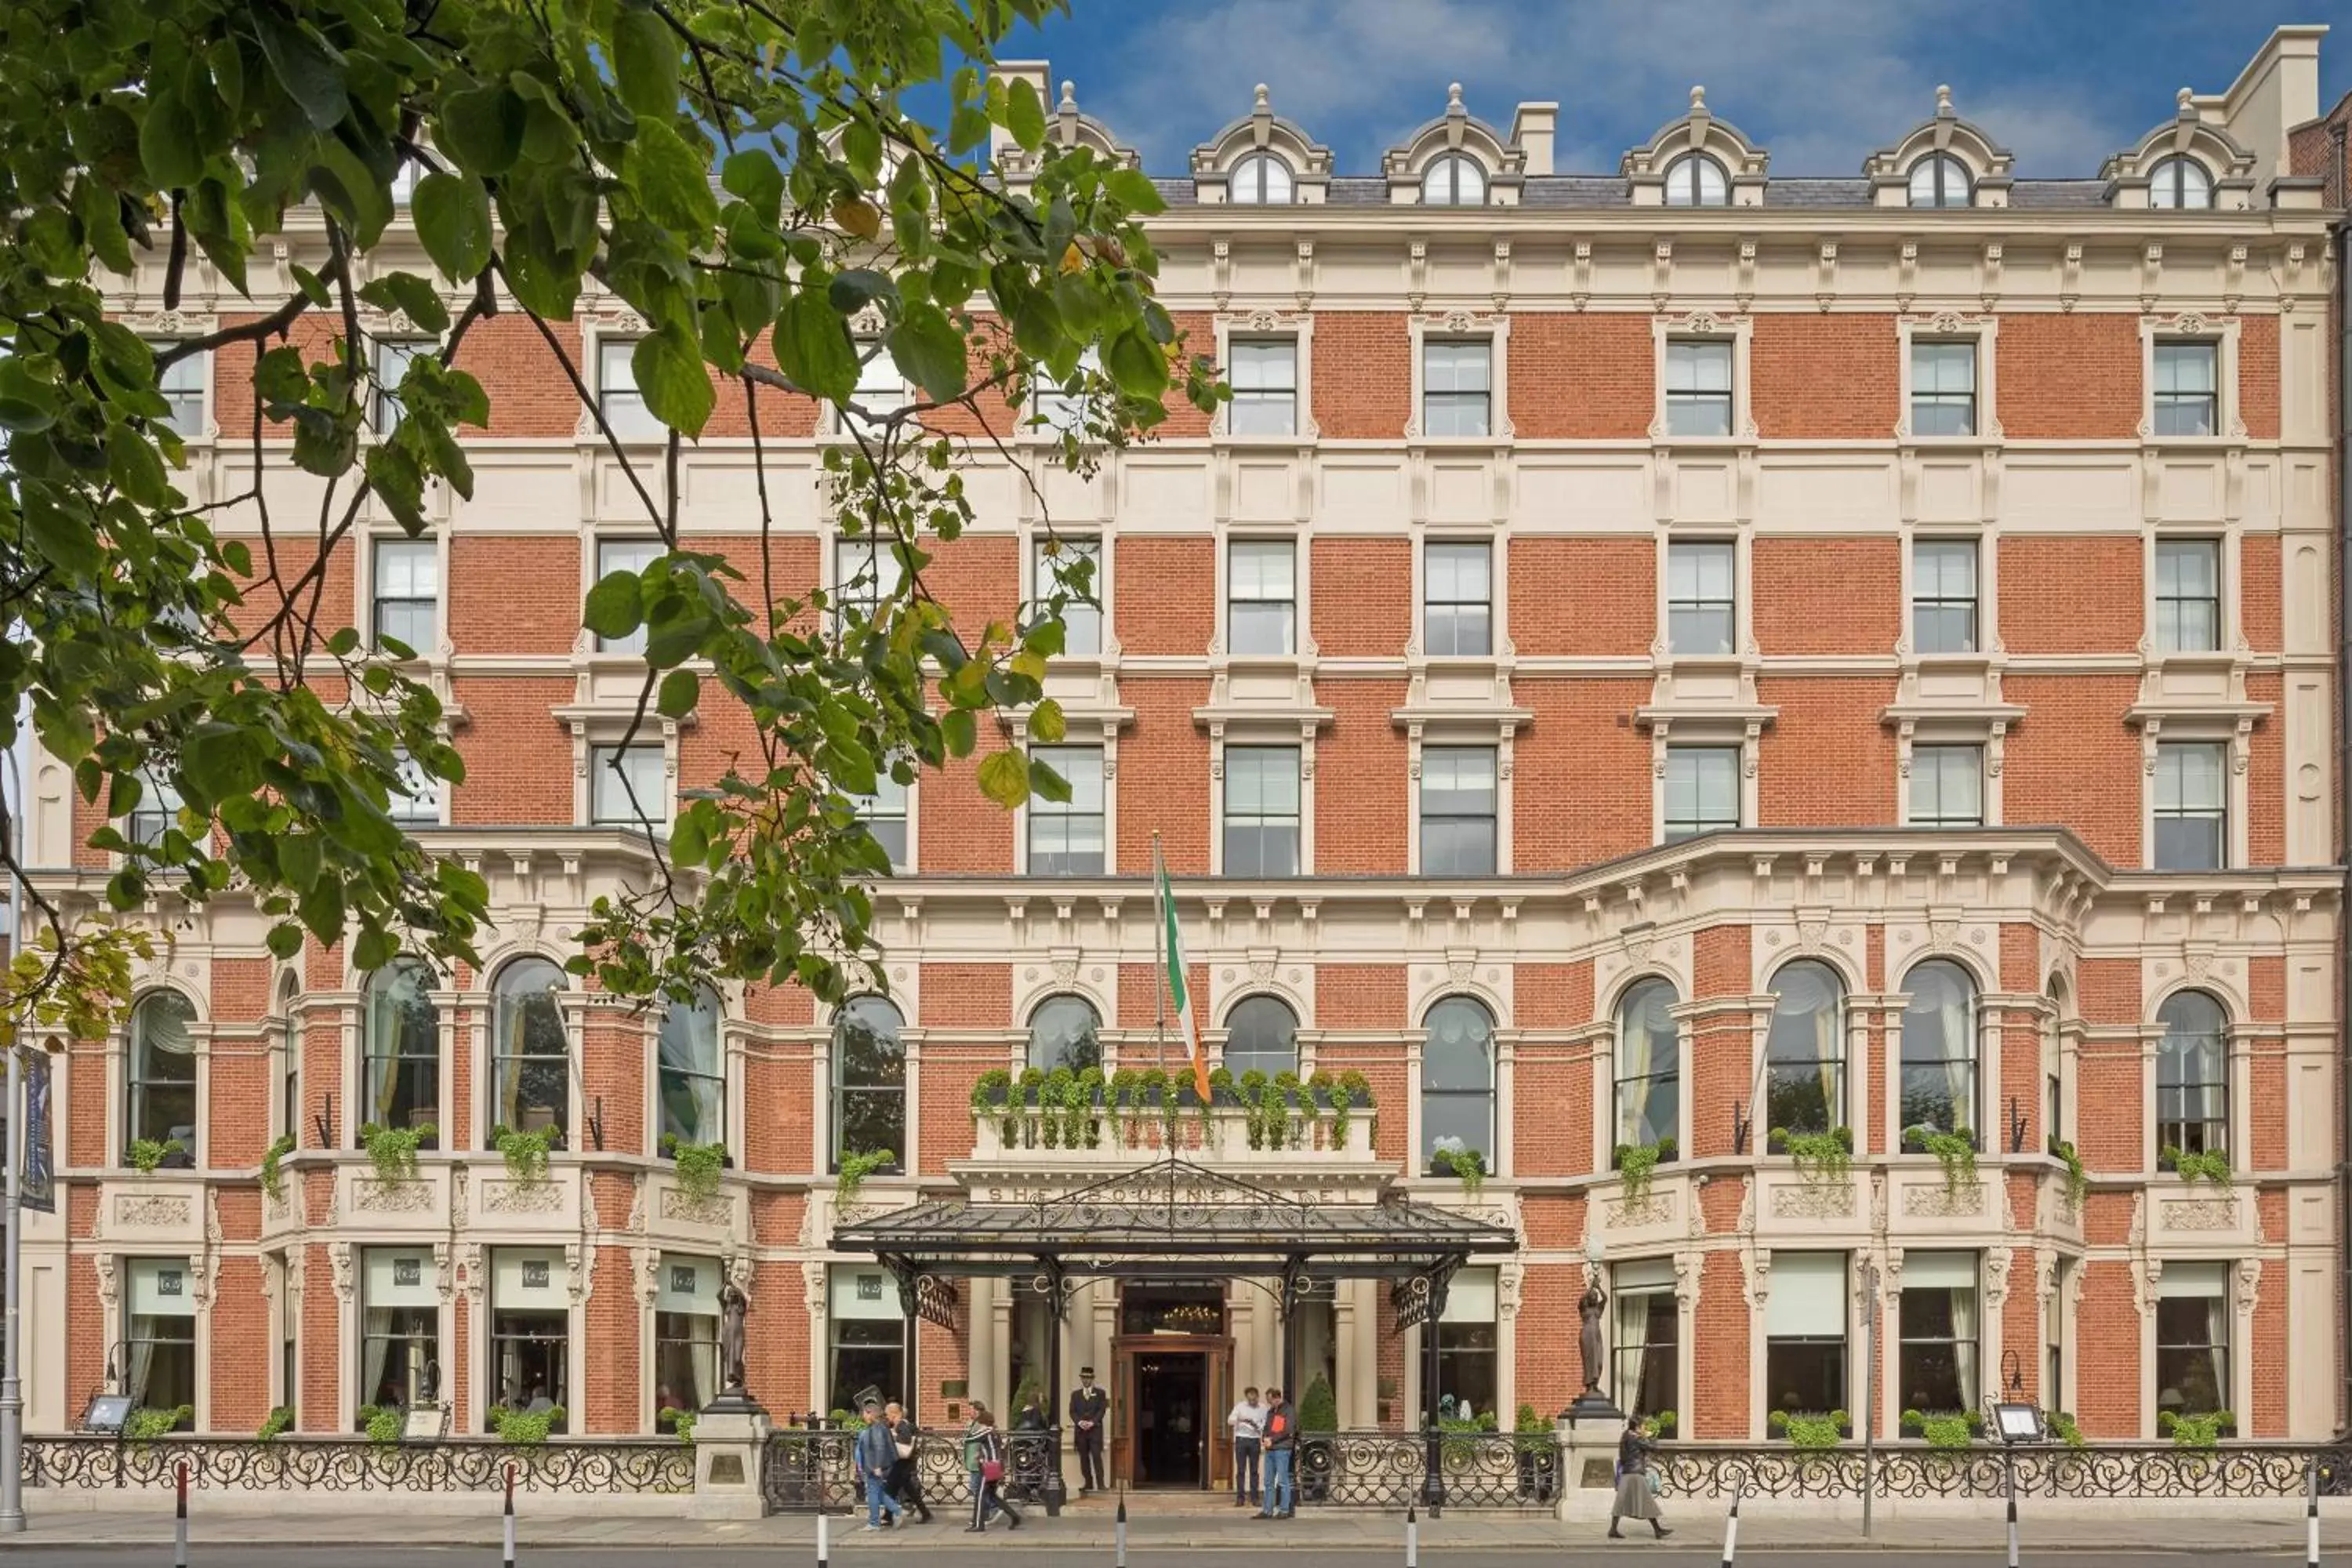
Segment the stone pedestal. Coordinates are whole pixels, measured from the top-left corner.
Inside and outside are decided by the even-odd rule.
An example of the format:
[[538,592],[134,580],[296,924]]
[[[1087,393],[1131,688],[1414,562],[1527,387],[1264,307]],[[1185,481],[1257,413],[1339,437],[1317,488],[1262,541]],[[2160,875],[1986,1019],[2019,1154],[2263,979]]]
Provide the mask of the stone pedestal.
[[1601,1410],[1573,1406],[1556,1422],[1555,1433],[1561,1455],[1563,1472],[1557,1513],[1561,1521],[1606,1521],[1614,1497],[1616,1456],[1626,1419],[1612,1408]]
[[755,1404],[730,1405],[723,1401],[700,1414],[693,1430],[696,1476],[694,1515],[705,1519],[756,1519],[763,1516],[762,1460],[771,1426],[766,1413]]

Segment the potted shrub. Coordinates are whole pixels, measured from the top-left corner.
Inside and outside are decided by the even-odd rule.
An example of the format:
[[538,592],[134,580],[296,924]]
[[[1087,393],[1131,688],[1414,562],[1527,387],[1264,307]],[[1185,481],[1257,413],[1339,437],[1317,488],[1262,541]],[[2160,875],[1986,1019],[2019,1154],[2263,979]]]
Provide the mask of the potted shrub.
[[731,1166],[731,1159],[723,1143],[684,1142],[673,1134],[664,1133],[660,1140],[660,1152],[671,1159],[679,1188],[692,1198],[707,1201],[719,1195],[722,1171]]
[[1842,1126],[1822,1132],[1791,1131],[1784,1128],[1774,1128],[1768,1135],[1766,1153],[1790,1157],[1800,1173],[1810,1180],[1842,1180],[1851,1172],[1853,1140],[1851,1129]]
[[1670,1409],[1658,1413],[1651,1417],[1654,1436],[1659,1441],[1674,1440],[1678,1433],[1678,1413]]

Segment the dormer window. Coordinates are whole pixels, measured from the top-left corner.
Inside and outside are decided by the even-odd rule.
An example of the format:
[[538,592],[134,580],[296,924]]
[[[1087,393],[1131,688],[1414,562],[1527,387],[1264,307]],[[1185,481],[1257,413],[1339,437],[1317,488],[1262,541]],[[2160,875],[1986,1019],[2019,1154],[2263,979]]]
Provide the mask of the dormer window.
[[1939,153],[1925,156],[1913,164],[1909,175],[1909,205],[1915,208],[1956,208],[1972,205],[1972,181],[1967,166],[1951,154]]
[[1729,204],[1729,182],[1721,163],[1704,153],[1687,153],[1672,161],[1664,174],[1664,201],[1668,206],[1724,206]]
[[1484,205],[1487,199],[1487,182],[1485,168],[1465,153],[1447,153],[1433,161],[1423,174],[1421,190],[1423,205]]
[[1295,201],[1293,174],[1289,165],[1272,153],[1259,153],[1245,156],[1235,164],[1229,176],[1229,200],[1241,205],[1290,205]]
[[2150,171],[2149,205],[2156,209],[2210,210],[2215,203],[2212,178],[2202,163],[2186,156],[2173,155],[2158,161]]

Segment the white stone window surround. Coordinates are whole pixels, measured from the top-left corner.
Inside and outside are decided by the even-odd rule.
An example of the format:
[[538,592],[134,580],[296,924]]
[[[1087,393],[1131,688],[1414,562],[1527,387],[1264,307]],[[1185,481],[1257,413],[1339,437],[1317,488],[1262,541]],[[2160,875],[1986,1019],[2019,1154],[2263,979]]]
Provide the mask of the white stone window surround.
[[[566,954],[520,940],[485,952],[475,987],[463,992],[432,994],[452,1025],[462,1010],[470,1037],[465,1048],[472,1089],[476,1143],[486,1147],[490,1128],[496,1121],[495,1038],[498,978],[510,963],[531,958],[544,959],[561,971]],[[567,1072],[569,1102],[563,1148],[554,1152],[556,1159],[593,1150],[588,1121],[593,1100],[584,1089],[582,1073],[586,1016],[593,998],[567,973],[554,994],[563,1022],[570,1055]],[[342,1112],[348,1126],[341,1131],[345,1146],[353,1146],[364,1117],[355,1106]],[[444,1081],[445,1104],[454,1092],[454,1082]],[[445,1064],[456,1062],[454,1047],[444,1058]],[[455,1079],[454,1068],[444,1073],[445,1080]],[[444,1150],[452,1147],[445,1130]]]
[[[1989,313],[1953,310],[1896,317],[1899,385],[1897,419],[1893,432],[1898,442],[1937,449],[1964,449],[1997,445],[2004,439],[1997,402],[1998,316]],[[1913,384],[1913,347],[1915,341],[1949,342],[1969,341],[1975,344],[1975,435],[1967,436],[1916,435],[1912,428]]]
[[[1997,667],[2006,662],[2007,651],[1999,638],[2000,530],[1969,521],[1925,524],[1906,519],[1897,525],[1902,624],[1895,651],[1908,671],[1923,666]],[[1969,542],[1976,545],[1976,649],[1958,653],[1920,653],[1914,622],[1916,597],[1915,564],[1918,544]]]
[[[584,1394],[590,1357],[584,1348],[592,1342],[585,1304],[596,1268],[597,1247],[582,1246],[576,1239],[541,1242],[520,1237],[516,1242],[486,1241],[474,1249],[467,1274],[478,1279],[455,1300],[454,1311],[466,1317],[471,1352],[467,1357],[476,1421],[499,1393],[496,1380],[497,1345],[492,1333],[497,1307],[496,1257],[499,1251],[558,1252],[566,1267],[567,1340],[564,1372],[567,1387],[550,1395],[566,1410],[566,1430],[576,1433],[586,1426]],[[467,1431],[467,1414],[456,1405],[457,1341],[444,1341],[442,1393],[452,1407],[451,1431]],[[452,1314],[444,1310],[445,1331]]]
[[[217,314],[162,308],[160,298],[154,299],[154,308],[144,311],[134,310],[116,318],[119,324],[152,344],[208,336],[220,329]],[[199,433],[183,436],[183,440],[192,445],[219,441],[223,434],[217,423],[217,351],[198,355],[204,420]],[[231,439],[250,438],[250,430],[231,434]]]
[[2000,826],[2004,823],[2002,785],[2006,735],[2011,721],[1984,712],[1958,713],[1948,716],[1916,713],[1895,719],[1898,822],[1911,826],[1911,784],[1915,746],[1966,745],[1981,748],[1980,801],[1983,827]]
[[1460,717],[1412,717],[1402,721],[1407,745],[1407,770],[1411,791],[1407,824],[1408,876],[1422,877],[1422,804],[1423,752],[1425,746],[1491,747],[1496,752],[1496,865],[1492,876],[1512,875],[1514,735],[1525,714],[1507,711],[1500,715],[1466,713]]
[[1024,605],[1034,605],[1055,589],[1052,574],[1045,567],[1042,548],[1048,540],[1058,540],[1066,547],[1073,544],[1091,546],[1095,561],[1092,587],[1100,617],[1099,652],[1092,654],[1066,653],[1056,656],[1056,662],[1066,660],[1075,665],[1096,663],[1115,667],[1124,650],[1115,637],[1117,530],[1074,524],[1066,530],[1049,526],[1044,520],[1024,519],[1015,527],[1021,553],[1021,594]]
[[[1121,721],[1116,716],[1068,715],[1063,740],[1049,744],[1062,746],[1099,747],[1102,752],[1104,861],[1103,876],[1114,876],[1118,872],[1118,733]],[[1013,811],[1014,876],[1029,876],[1032,802],[1026,799]],[[1025,753],[1032,743],[1027,733],[1027,716],[1024,711],[1012,721],[1011,745]],[[1060,881],[1084,881],[1085,877],[1043,879],[1040,885],[1048,888]]]
[[[436,1014],[437,1083],[436,1128],[454,1129],[457,1105],[455,1064],[458,1058],[457,1029],[461,1008],[477,1007],[483,1029],[488,1027],[488,969],[478,972],[475,988],[467,992],[448,987],[441,971],[434,970],[435,984],[425,994]],[[368,1036],[372,973],[346,967],[346,1001],[336,1010],[342,1036],[338,1056],[343,1066],[345,1085],[364,1086],[367,1081]],[[363,1090],[336,1095],[335,1125],[329,1126],[332,1149],[360,1148],[360,1129],[372,1118],[365,1107]],[[489,1059],[487,1047],[476,1052],[475,1083],[484,1083]],[[500,957],[499,963],[527,953],[520,950]],[[441,1150],[451,1151],[452,1142],[445,1135],[440,1141]]]
[[1328,716],[1299,716],[1286,713],[1265,716],[1232,715],[1211,719],[1206,725],[1209,748],[1208,789],[1210,876],[1223,876],[1225,752],[1229,746],[1295,747],[1298,752],[1298,877],[1314,875],[1316,736]]
[[[895,370],[895,362],[883,340],[887,325],[878,308],[869,305],[851,319],[849,325],[856,351],[862,363],[869,351],[874,351],[877,365]],[[856,445],[840,406],[827,399],[819,402],[816,433],[820,443],[834,442]],[[925,395],[900,378],[902,406],[924,400]],[[908,420],[904,427],[919,439],[923,430],[919,416]],[[851,401],[859,400],[854,389]]]
[[[1751,664],[1761,658],[1752,626],[1753,582],[1752,536],[1749,528],[1735,522],[1698,524],[1659,523],[1655,531],[1657,554],[1654,569],[1655,635],[1651,652],[1661,671],[1669,674],[1677,663],[1717,666],[1746,661]],[[1729,655],[1675,653],[1671,641],[1671,558],[1674,546],[1680,544],[1730,544],[1733,548],[1734,581],[1733,652]]]
[[2177,1196],[2187,1185],[2185,1178],[2159,1171],[2157,1142],[2158,1058],[2166,1029],[2159,1017],[2164,1005],[2181,992],[2196,991],[2214,999],[2223,1013],[2224,1081],[2226,1088],[2224,1149],[2236,1171],[2250,1170],[2252,1121],[2252,1054],[2254,1042],[2266,1034],[2274,1037],[2281,1032],[2275,1026],[2266,1029],[2250,1020],[2246,998],[2229,978],[2190,963],[2186,974],[2174,974],[2153,982],[2144,1005],[2144,1021],[2137,1026],[2142,1048],[2141,1094],[2142,1101],[2141,1179],[2168,1187]]
[[[2241,1248],[2231,1247],[2148,1258],[2135,1268],[2136,1302],[2140,1311],[2140,1441],[2158,1441],[2158,1304],[2168,1265],[2221,1266],[2230,1325],[2228,1356],[2231,1383],[2224,1407],[2238,1415],[2240,1436],[2250,1435],[2253,1427],[2255,1340],[2255,1317],[2264,1269],[2263,1258],[2244,1257]],[[2286,1289],[2285,1280],[2273,1280],[2273,1289]]]
[[[2031,1012],[2042,999],[2013,997],[2002,994],[1986,954],[1968,951],[1956,943],[1937,945],[1930,927],[1914,931],[1923,940],[1886,957],[1890,990],[1868,1000],[1868,1009],[1881,1018],[1885,1058],[1883,1093],[1870,1111],[1880,1123],[1886,1148],[1898,1159],[1925,1163],[1934,1156],[1900,1153],[1905,1127],[1902,1109],[1903,1021],[1913,996],[1907,987],[1909,975],[1928,962],[1942,961],[1961,970],[1972,988],[1969,1026],[1974,1053],[1971,1074],[1975,1096],[1971,1124],[1981,1157],[1990,1163],[2008,1157],[2008,1115],[2001,1068],[2003,1030],[2011,1008]],[[1868,1085],[1857,1082],[1853,1091],[1867,1101]]]
[[[1508,364],[1509,313],[1497,311],[1454,310],[1443,312],[1416,312],[1408,317],[1411,386],[1410,416],[1402,435],[1410,443],[1441,448],[1478,448],[1508,443],[1515,434],[1508,404]],[[1488,431],[1484,437],[1432,437],[1423,433],[1424,343],[1431,339],[1487,342],[1489,386]]]
[[[1678,964],[1646,959],[1609,979],[1596,996],[1597,1018],[1569,1032],[1568,1045],[1586,1047],[1592,1064],[1592,1169],[1602,1173],[1613,1172],[1621,1110],[1617,1091],[1622,1036],[1620,1013],[1627,997],[1645,982],[1661,981],[1672,987],[1674,998],[1667,1010],[1675,1022],[1680,1068],[1675,1140],[1685,1160],[1692,1145],[1694,1118],[1691,1065],[1695,1047],[1694,1019],[1713,1010],[1715,1003],[1690,1001],[1690,987]],[[1686,956],[1689,948],[1685,942],[1678,951]]]
[[[583,295],[578,318],[581,343],[575,368],[594,406],[583,405],[575,430],[576,443],[611,453],[598,420],[601,406],[604,350],[606,343],[632,342],[648,335],[650,328],[642,317],[614,296],[605,296],[593,303]],[[663,445],[663,437],[616,432],[624,447],[635,448]],[[640,473],[649,489],[658,497],[655,474]]]
[[[196,985],[170,979],[161,968],[135,979],[132,1004],[110,1033],[106,1060],[107,1142],[105,1165],[128,1169],[132,1020],[139,1004],[162,992],[172,991],[188,1002],[194,1013],[186,1027],[194,1058],[194,1127],[188,1155],[196,1172],[207,1169],[210,1114],[210,1065],[214,1030],[207,997]],[[56,1102],[63,1097],[53,1088],[53,1121],[61,1121]]]
[[1706,104],[1703,86],[1691,87],[1686,114],[1665,126],[1646,144],[1628,150],[1621,160],[1620,172],[1629,184],[1631,204],[1637,208],[1665,205],[1665,174],[1684,153],[1701,153],[1709,155],[1723,170],[1729,183],[1728,204],[1733,208],[1762,205],[1769,163],[1769,152],[1749,142],[1735,126],[1713,114]]
[[[723,1140],[730,1156],[740,1163],[743,1157],[744,1101],[743,1084],[745,1058],[753,1042],[753,1026],[747,1020],[740,982],[729,982],[716,988],[718,1061],[724,1099]],[[663,998],[659,1008],[648,1007],[630,1019],[641,1036],[644,1092],[640,1110],[647,1155],[663,1159],[659,1146],[662,1129],[659,1042],[668,1001]],[[817,1112],[820,1123],[826,1112]]]
[[[357,540],[352,562],[354,599],[351,625],[362,630],[362,649],[373,648],[377,543],[412,540],[398,524],[387,521],[365,525]],[[432,530],[425,538],[435,546],[438,585],[434,645],[417,649],[420,662],[446,668],[456,652],[449,631],[455,584],[452,574],[452,528],[446,525]],[[434,511],[428,498],[427,515]]]
[[1219,312],[1213,321],[1217,364],[1229,365],[1234,339],[1291,339],[1295,345],[1295,432],[1289,436],[1236,435],[1230,430],[1229,404],[1220,404],[1211,422],[1212,439],[1239,447],[1284,448],[1309,444],[1320,438],[1319,427],[1313,416],[1312,371],[1314,311],[1268,309],[1245,312]]
[[[2137,647],[2147,665],[2230,663],[2242,668],[2253,655],[2245,638],[2242,609],[2243,518],[2242,514],[2208,523],[2155,522],[2142,531],[2143,632]],[[2158,554],[2160,542],[2208,542],[2216,545],[2218,615],[2214,649],[2164,651],[2156,647],[2155,629],[2158,624]]]
[[[1516,658],[1516,648],[1507,634],[1509,604],[1508,588],[1511,534],[1507,521],[1489,528],[1453,523],[1432,524],[1416,518],[1410,526],[1411,550],[1412,637],[1405,650],[1408,664],[1433,662],[1465,668],[1490,668],[1507,675]],[[1426,550],[1429,545],[1482,544],[1489,549],[1488,604],[1490,652],[1486,655],[1429,655],[1425,616],[1427,607]]]
[[1739,753],[1740,827],[1753,827],[1759,823],[1760,736],[1767,719],[1759,717],[1699,713],[1682,717],[1654,715],[1648,720],[1652,744],[1652,843],[1666,844],[1666,787],[1669,747],[1736,747]]
[[[2171,314],[2144,314],[2139,318],[2142,411],[2137,435],[2144,447],[2206,448],[2243,445],[2249,439],[2240,404],[2240,355],[2242,319],[2235,315],[2208,315],[2195,310]],[[2156,435],[2154,422],[2156,388],[2155,353],[2158,342],[2209,341],[2216,345],[2216,404],[2215,434],[2209,436]],[[2150,268],[2160,265],[2162,246],[2151,243],[2147,248]]]
[[[641,825],[620,828],[593,823],[593,780],[591,775],[593,752],[598,748],[620,746],[630,727],[632,712],[625,709],[593,710],[557,709],[553,716],[569,726],[572,743],[574,784],[573,823],[607,831],[643,831]],[[683,721],[668,720],[649,712],[627,741],[631,746],[661,746],[664,755],[664,774],[668,796],[661,802],[637,801],[644,814],[664,826],[675,817],[679,774],[679,736]]]
[[[1678,314],[1662,313],[1652,316],[1654,348],[1654,412],[1648,433],[1653,445],[1715,448],[1754,443],[1759,437],[1753,412],[1751,358],[1753,317],[1746,313],[1723,313],[1703,309]],[[1667,398],[1668,345],[1671,341],[1727,340],[1733,343],[1732,435],[1721,437],[1675,436],[1669,433]]]
[[[833,1173],[835,1093],[833,1051],[835,1026],[842,1008],[819,1006],[808,1035],[814,1160],[817,1173]],[[920,965],[891,963],[890,993],[882,998],[898,1011],[901,1020],[899,1038],[904,1058],[903,1098],[907,1142],[913,1142],[920,1128],[921,1049],[927,1032],[917,1021],[920,995],[912,973]],[[722,1045],[728,1075],[730,1145],[740,1153],[738,1111],[745,1106],[743,1086],[747,1059],[753,1051],[772,1047],[747,1024],[738,1032],[733,1021],[738,1012],[731,1006],[722,1014]],[[902,1147],[898,1164],[903,1173],[915,1170],[915,1157]],[[851,999],[881,994],[868,988],[856,992]],[[1055,985],[1041,995],[1068,991],[1070,987]],[[648,1126],[658,1127],[658,1106]],[[1025,1062],[1025,1048],[1015,1051]],[[1025,1005],[1034,1011],[1035,998]],[[1025,1046],[1025,1028],[1019,1033]]]
[[[2153,868],[2156,848],[2156,810],[2158,746],[2169,742],[2214,743],[2225,747],[2223,872],[2251,864],[2249,772],[2252,731],[2257,719],[2253,713],[2185,714],[2140,714],[2142,764],[2142,866]],[[2178,875],[2213,875],[2210,872],[2182,872]]]
[[[1280,521],[1238,524],[1220,517],[1215,523],[1213,535],[1215,552],[1215,619],[1209,650],[1212,673],[1236,663],[1259,668],[1296,665],[1301,677],[1311,675],[1320,651],[1312,636],[1312,534],[1306,525]],[[1233,543],[1288,542],[1293,547],[1294,654],[1288,655],[1234,655],[1229,651],[1231,552]]]
[[1274,154],[1287,168],[1292,179],[1292,200],[1275,205],[1319,205],[1326,201],[1333,165],[1331,149],[1311,140],[1301,127],[1272,110],[1268,88],[1263,82],[1255,88],[1253,112],[1225,126],[1213,140],[1194,148],[1190,162],[1197,200],[1203,205],[1250,205],[1232,201],[1229,187],[1232,174],[1244,160],[1260,152]]

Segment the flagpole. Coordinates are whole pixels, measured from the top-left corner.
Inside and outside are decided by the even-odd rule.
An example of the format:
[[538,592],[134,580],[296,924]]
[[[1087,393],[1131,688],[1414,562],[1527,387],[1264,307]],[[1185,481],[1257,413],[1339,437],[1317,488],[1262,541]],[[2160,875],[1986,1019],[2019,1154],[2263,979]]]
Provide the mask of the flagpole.
[[1168,914],[1159,908],[1159,892],[1166,879],[1159,829],[1152,831],[1153,847],[1155,964],[1155,1066],[1165,1074],[1165,1008],[1168,991],[1167,959],[1165,950],[1165,923]]

